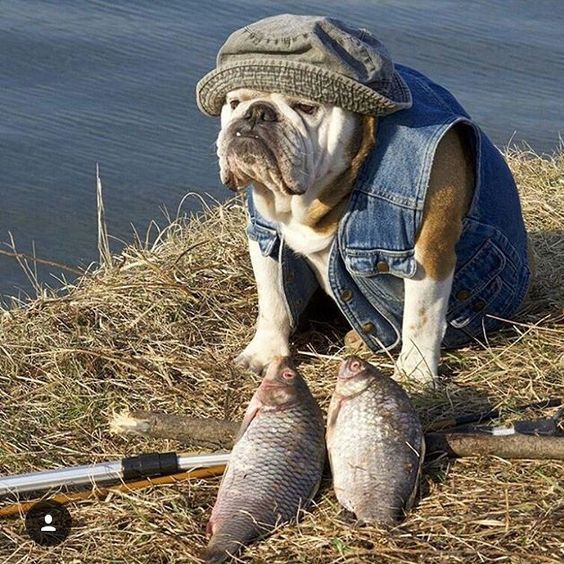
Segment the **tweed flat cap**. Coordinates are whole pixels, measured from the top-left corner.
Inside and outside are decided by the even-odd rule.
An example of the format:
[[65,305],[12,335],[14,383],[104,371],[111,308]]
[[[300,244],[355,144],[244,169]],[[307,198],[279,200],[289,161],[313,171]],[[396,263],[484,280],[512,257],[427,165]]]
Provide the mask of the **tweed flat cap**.
[[204,76],[197,85],[197,99],[199,108],[208,115],[219,115],[228,92],[240,88],[247,88],[305,98],[322,103],[330,103],[354,112],[371,115],[385,115],[411,106],[411,95],[408,87],[396,71],[386,48],[366,30],[352,27],[335,19],[325,17],[284,14],[264,19],[235,31],[227,40],[218,53],[216,68]]

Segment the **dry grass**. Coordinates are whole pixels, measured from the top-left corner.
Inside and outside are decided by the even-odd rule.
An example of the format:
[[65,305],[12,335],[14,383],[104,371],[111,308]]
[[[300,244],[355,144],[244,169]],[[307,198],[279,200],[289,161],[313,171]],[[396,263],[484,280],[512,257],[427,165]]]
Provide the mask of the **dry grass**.
[[[234,369],[229,361],[252,335],[256,306],[256,292],[246,248],[242,205],[236,201],[208,210],[203,217],[171,223],[154,244],[129,246],[112,265],[84,277],[77,285],[60,292],[45,292],[39,298],[4,313],[0,321],[0,472],[13,473],[114,458],[143,451],[183,449],[172,442],[110,436],[107,422],[113,412],[127,408],[157,410],[203,416],[240,417],[256,386],[257,377]],[[421,501],[403,524],[389,533],[372,528],[355,529],[337,519],[338,507],[328,483],[319,493],[316,507],[297,525],[284,528],[246,551],[243,561],[266,562],[557,562],[564,557],[563,463],[547,461],[509,461],[487,458],[428,463]],[[474,346],[445,356],[445,385],[430,396],[411,390],[424,422],[490,405],[510,410],[512,406],[564,394],[562,375],[564,333],[562,323],[564,154],[545,160],[522,151],[508,157],[521,189],[525,213],[538,259],[538,276],[527,305],[519,317],[485,347]],[[71,536],[57,549],[40,549],[26,536],[22,518],[3,522],[0,531],[0,562],[191,562],[203,547],[205,524],[218,486],[218,478],[115,496],[105,501],[70,506],[75,525]],[[331,391],[338,356],[343,354],[340,331],[319,323],[294,340],[302,371],[325,409]],[[374,363],[389,368],[388,356],[371,356]]]

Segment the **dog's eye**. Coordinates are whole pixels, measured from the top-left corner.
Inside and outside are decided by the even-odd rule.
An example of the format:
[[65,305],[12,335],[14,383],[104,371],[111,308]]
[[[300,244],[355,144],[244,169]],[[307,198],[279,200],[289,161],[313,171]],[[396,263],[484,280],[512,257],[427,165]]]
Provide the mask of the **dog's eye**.
[[231,109],[235,109],[239,104],[240,103],[239,100],[234,99],[229,102]]
[[292,107],[294,108],[293,109],[305,114],[309,115],[313,115],[316,111],[318,107],[318,106],[311,104],[304,103],[298,102],[300,103],[295,103]]

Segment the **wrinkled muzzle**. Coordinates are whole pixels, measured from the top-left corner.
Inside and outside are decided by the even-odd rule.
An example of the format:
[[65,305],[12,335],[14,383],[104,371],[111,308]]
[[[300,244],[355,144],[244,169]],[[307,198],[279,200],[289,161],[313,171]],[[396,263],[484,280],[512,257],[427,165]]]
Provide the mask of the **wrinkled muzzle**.
[[291,195],[304,193],[307,188],[303,161],[304,149],[299,135],[273,104],[263,101],[256,101],[247,108],[246,112],[229,123],[225,130],[221,131],[218,140],[218,151],[221,179],[223,183],[233,190],[241,190],[253,182],[265,186],[269,189]]

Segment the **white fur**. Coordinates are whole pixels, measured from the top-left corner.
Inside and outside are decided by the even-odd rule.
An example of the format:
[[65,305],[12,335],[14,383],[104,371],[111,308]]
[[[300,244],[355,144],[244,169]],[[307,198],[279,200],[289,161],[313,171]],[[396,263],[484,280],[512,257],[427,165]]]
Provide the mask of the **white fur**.
[[[350,164],[346,152],[354,133],[354,116],[349,112],[330,105],[321,105],[314,116],[301,116],[292,108],[291,99],[279,94],[268,94],[242,89],[230,93],[221,115],[222,129],[218,138],[218,153],[223,178],[229,165],[225,157],[225,131],[232,120],[241,117],[251,103],[259,98],[275,105],[286,121],[288,132],[288,146],[305,153],[295,157],[302,167],[300,180],[306,188],[303,195],[289,195],[256,179],[257,184],[268,187],[274,195],[274,204],[255,189],[253,194],[255,205],[260,214],[278,224],[286,244],[296,252],[304,256],[313,269],[322,288],[331,296],[331,291],[328,279],[328,259],[334,235],[321,235],[303,223],[308,207],[316,198],[324,187],[333,182]],[[420,263],[414,278],[405,281],[405,300],[402,333],[403,344],[397,367],[414,379],[430,382],[437,374],[440,345],[446,326],[445,315],[452,282],[452,275],[442,282],[436,282],[426,276]],[[254,338],[236,360],[238,364],[260,371],[275,356],[289,354],[290,321],[282,288],[278,263],[272,258],[262,256],[257,243],[249,241],[250,254],[257,284],[259,303],[259,314]],[[234,110],[228,104],[234,98],[240,103]]]
[[415,250],[415,257],[417,261],[417,270],[413,279],[404,279],[404,310],[402,328],[402,346],[397,365],[397,369],[409,377],[424,383],[430,383],[436,377],[440,358],[440,345],[446,330],[446,313],[452,285],[454,270],[442,281],[436,281],[426,276],[423,268],[418,259],[419,255],[417,244]]
[[255,336],[240,355],[236,359],[237,364],[250,368],[258,372],[276,356],[289,356],[289,348],[290,320],[283,293],[278,264],[273,258],[263,256],[258,245],[255,241],[249,240],[249,251],[257,285],[259,314],[257,320]]

